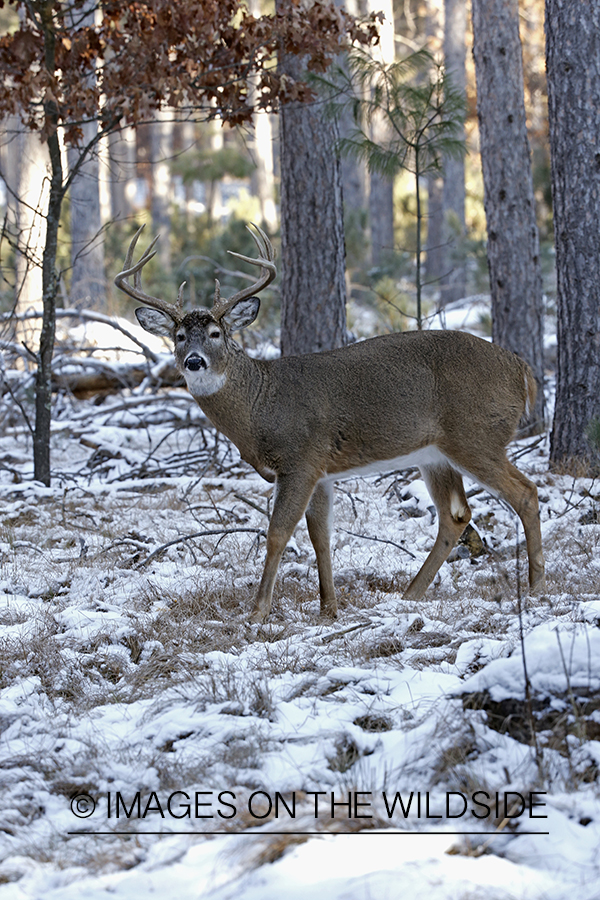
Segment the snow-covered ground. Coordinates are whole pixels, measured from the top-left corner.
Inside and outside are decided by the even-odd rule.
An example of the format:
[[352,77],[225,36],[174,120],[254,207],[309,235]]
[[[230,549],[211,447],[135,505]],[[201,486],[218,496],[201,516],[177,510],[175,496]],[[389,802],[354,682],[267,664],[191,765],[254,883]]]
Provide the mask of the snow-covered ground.
[[514,513],[473,484],[468,484],[474,526],[485,544],[477,557],[465,545],[442,569],[423,602],[403,601],[402,591],[432,545],[437,525],[426,490],[415,471],[341,482],[336,489],[333,558],[341,610],[336,624],[319,622],[316,565],[305,527],[300,523],[282,562],[272,617],[265,627],[246,624],[261,568],[272,488],[245,466],[182,389],[155,393],[144,387],[102,402],[60,399],[54,416],[52,488],[32,484],[31,437],[17,416],[7,415],[0,437],[0,900],[71,898],[210,898],[357,900],[413,899],[600,898],[600,484],[548,473],[546,442],[531,439],[511,447],[517,463],[539,486],[548,587],[545,597],[526,596],[526,552]]

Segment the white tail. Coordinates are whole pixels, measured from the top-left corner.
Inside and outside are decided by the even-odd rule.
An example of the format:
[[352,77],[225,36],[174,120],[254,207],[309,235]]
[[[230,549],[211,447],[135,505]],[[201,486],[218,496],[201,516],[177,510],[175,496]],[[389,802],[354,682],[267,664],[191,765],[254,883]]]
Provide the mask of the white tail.
[[330,536],[333,482],[350,474],[418,466],[436,507],[439,520],[438,538],[424,564],[404,593],[413,600],[422,597],[471,518],[461,475],[469,475],[513,507],[523,523],[528,550],[530,589],[537,592],[544,590],[544,570],[536,486],[507,460],[506,448],[528,403],[535,397],[535,381],[527,364],[514,354],[469,334],[447,331],[410,332],[377,337],[333,351],[266,361],[252,359],[232,340],[232,332],[255,321],[260,301],[254,294],[272,281],[276,273],[273,250],[267,236],[257,227],[259,259],[240,257],[262,269],[258,282],[223,301],[217,286],[213,308],[183,313],[181,288],[176,305],[145,294],[141,287],[141,270],[153,255],[154,241],[136,264],[131,261],[140,230],[130,244],[124,267],[114,283],[147,306],[136,310],[137,319],[147,331],[173,339],[176,362],[193,396],[216,427],[236,444],[242,457],[266,479],[277,483],[268,534],[266,560],[251,619],[263,622],[270,612],[273,588],[280,559],[298,521],[305,514],[318,565],[322,616],[335,617],[337,609],[330,556]]

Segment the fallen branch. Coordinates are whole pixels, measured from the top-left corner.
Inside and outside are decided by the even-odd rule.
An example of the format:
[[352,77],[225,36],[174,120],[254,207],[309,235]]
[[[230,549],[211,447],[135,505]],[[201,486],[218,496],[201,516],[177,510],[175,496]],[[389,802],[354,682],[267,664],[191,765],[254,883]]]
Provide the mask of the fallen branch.
[[351,633],[373,627],[373,622],[367,622],[354,625],[344,629],[329,634],[322,637],[322,643],[327,643]]
[[167,386],[178,386],[182,381],[181,376],[174,365],[167,364],[162,367],[159,376],[145,365],[135,364],[123,364],[109,365],[96,361],[71,359],[68,368],[80,367],[94,370],[81,373],[76,371],[54,371],[52,375],[52,386],[54,391],[67,390],[80,400],[101,393],[115,393],[125,388],[133,389],[154,376],[156,383]]

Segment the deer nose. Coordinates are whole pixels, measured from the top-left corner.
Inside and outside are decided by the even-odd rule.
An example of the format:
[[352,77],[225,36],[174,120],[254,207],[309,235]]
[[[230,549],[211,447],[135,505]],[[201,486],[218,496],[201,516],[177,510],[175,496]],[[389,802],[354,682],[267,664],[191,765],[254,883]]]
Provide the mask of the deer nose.
[[191,371],[198,371],[203,368],[207,368],[207,364],[204,358],[200,356],[194,355],[190,355],[185,361],[185,368]]

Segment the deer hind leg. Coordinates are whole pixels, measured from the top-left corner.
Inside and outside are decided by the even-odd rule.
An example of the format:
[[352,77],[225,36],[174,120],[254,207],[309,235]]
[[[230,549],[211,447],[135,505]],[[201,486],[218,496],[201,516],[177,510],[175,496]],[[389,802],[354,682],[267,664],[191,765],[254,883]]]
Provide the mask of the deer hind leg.
[[333,501],[333,482],[328,483],[321,481],[316,486],[305,514],[309,535],[315,551],[319,577],[319,585],[321,602],[320,611],[321,617],[335,618],[337,614],[337,606],[333,578],[330,548],[330,537]]
[[439,523],[437,537],[433,547],[424,564],[404,593],[405,598],[413,600],[421,599],[440,568],[451,552],[471,518],[471,512],[465,494],[461,475],[449,465],[420,467],[421,474],[437,510]]
[[264,622],[271,610],[273,588],[282,554],[296,526],[306,509],[314,489],[316,478],[312,477],[295,475],[279,477],[276,484],[274,504],[267,534],[267,550],[264,568],[250,621],[258,624]]
[[509,503],[521,520],[525,534],[529,564],[529,583],[531,593],[542,593],[545,589],[545,570],[540,527],[538,495],[536,486],[504,457],[499,465],[494,467],[488,466],[472,473],[479,481]]

